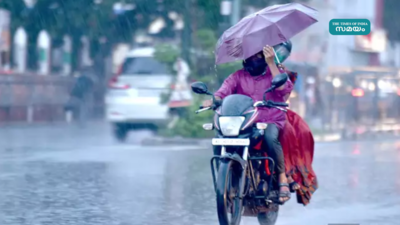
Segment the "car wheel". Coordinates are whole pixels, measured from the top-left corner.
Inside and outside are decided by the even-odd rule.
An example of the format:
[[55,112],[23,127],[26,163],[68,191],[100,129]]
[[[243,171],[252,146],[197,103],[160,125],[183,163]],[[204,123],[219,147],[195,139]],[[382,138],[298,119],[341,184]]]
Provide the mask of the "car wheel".
[[152,132],[153,134],[157,134],[159,129],[159,127],[153,124],[142,124],[140,125],[133,125],[134,129],[137,130],[146,130]]
[[129,129],[127,125],[123,124],[114,124],[114,128],[113,133],[114,131],[114,137],[120,142],[125,142],[127,138],[129,131]]

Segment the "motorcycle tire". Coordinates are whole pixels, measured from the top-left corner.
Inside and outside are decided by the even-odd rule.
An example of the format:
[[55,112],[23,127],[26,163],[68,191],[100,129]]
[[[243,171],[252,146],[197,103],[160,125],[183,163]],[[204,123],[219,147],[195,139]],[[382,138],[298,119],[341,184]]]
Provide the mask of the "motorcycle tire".
[[278,217],[279,211],[279,206],[275,207],[278,209],[264,213],[259,213],[257,217],[258,221],[260,225],[275,225]]
[[[221,225],[240,225],[241,217],[243,209],[243,200],[239,198],[239,193],[241,177],[241,166],[237,162],[230,160],[226,160],[220,162],[218,173],[217,182],[217,194],[216,198],[217,202],[217,208],[219,223]],[[231,211],[231,216],[230,220],[228,213]],[[230,211],[230,207],[229,202],[231,205],[231,209]],[[232,192],[233,189],[234,195]]]

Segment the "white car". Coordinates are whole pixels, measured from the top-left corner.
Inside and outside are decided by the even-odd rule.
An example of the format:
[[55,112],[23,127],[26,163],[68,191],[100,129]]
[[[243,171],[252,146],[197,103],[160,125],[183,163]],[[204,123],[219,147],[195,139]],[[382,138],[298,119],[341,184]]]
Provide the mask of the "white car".
[[113,124],[114,134],[117,139],[121,141],[125,140],[129,131],[133,129],[148,129],[155,130],[159,127],[167,124],[169,120],[169,109],[167,104],[162,104],[161,93],[168,93],[173,77],[167,66],[154,58],[155,49],[151,47],[134,49],[128,53],[118,73],[110,80],[108,89],[105,100],[106,106],[106,114],[107,120]]

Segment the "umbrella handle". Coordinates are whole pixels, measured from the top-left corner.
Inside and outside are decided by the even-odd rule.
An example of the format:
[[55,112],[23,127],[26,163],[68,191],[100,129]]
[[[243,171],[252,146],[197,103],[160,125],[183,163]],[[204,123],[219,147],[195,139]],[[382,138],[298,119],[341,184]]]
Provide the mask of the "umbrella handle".
[[278,64],[282,64],[281,63],[276,53],[274,47],[273,49],[275,57],[276,61],[277,59]]

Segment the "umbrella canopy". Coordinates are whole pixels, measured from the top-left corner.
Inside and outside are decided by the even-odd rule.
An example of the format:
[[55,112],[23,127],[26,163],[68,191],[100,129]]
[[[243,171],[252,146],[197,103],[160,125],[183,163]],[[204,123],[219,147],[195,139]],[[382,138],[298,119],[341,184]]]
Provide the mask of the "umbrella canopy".
[[316,18],[317,14],[316,10],[300,3],[289,3],[291,4],[276,5],[265,8],[248,16],[245,17],[236,24],[225,31],[218,41],[215,52],[216,56],[216,64],[220,64],[239,60],[243,60],[259,52],[267,45],[273,46],[279,44],[288,40],[300,32],[317,22]]

